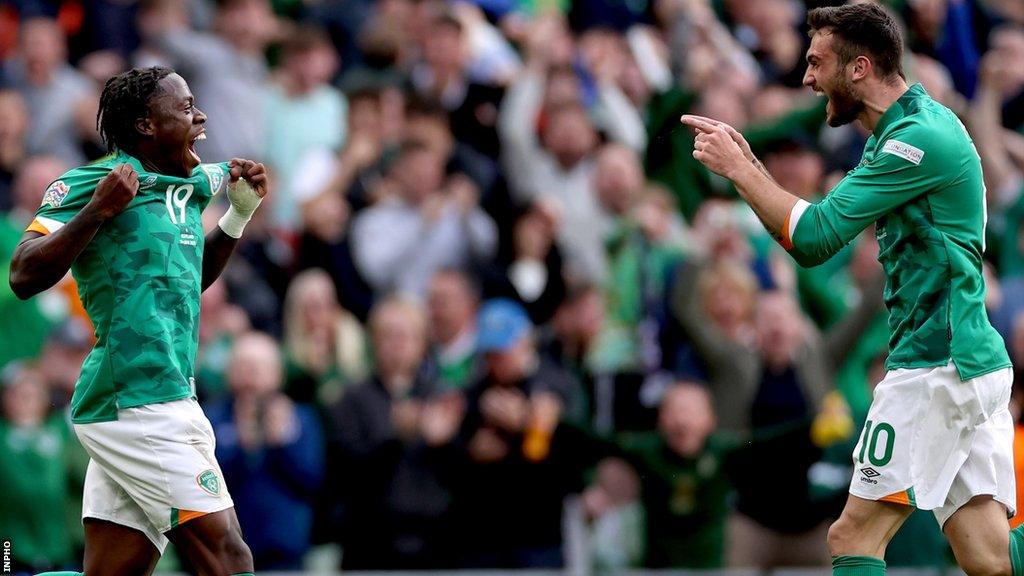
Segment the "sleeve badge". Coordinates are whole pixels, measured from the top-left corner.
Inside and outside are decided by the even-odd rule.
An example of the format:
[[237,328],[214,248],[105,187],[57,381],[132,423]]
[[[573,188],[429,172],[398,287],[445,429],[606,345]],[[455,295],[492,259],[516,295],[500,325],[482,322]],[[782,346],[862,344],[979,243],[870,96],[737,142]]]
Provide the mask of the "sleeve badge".
[[67,196],[71,188],[61,180],[57,180],[48,187],[43,196],[41,206],[46,206],[48,205],[54,208],[60,207],[62,203]]

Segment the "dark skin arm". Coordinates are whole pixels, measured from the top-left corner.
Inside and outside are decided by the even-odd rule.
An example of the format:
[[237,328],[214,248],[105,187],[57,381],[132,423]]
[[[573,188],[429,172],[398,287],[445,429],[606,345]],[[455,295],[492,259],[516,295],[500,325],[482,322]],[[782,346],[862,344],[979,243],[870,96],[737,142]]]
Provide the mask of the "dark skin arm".
[[27,299],[53,286],[65,276],[78,256],[89,243],[103,224],[121,212],[135,196],[139,186],[137,174],[129,165],[123,164],[113,169],[98,185],[92,199],[78,214],[56,232],[46,235],[33,231],[26,232],[12,256],[9,283],[14,294],[21,299]]
[[[203,250],[203,287],[204,291],[219,278],[235,247],[239,245],[239,240],[226,235],[217,225],[206,237],[206,246]],[[266,168],[260,163],[240,158],[232,158],[228,164],[230,168],[228,186],[241,178],[245,179],[260,198],[266,197]]]
[[[218,225],[206,235],[203,257],[202,278],[202,290],[205,291],[222,273],[239,240],[226,234]],[[267,178],[265,168],[263,164],[243,159],[235,158],[230,161],[230,171],[229,182],[234,183],[240,178],[244,179],[261,198],[267,194]]]
[[219,277],[238,243],[238,239],[228,236],[218,225],[205,236],[205,245],[203,253],[202,278],[202,288],[203,292]]

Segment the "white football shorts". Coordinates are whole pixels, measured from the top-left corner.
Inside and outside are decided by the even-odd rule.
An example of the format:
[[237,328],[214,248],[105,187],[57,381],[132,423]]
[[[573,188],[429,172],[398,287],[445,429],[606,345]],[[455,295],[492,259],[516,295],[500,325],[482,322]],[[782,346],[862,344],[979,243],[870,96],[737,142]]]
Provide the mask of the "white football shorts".
[[1015,482],[1013,462],[1013,419],[1008,409],[1013,369],[1005,368],[962,382],[952,362],[942,367],[890,370],[875,389],[865,425],[853,454],[854,472],[850,488],[851,495],[870,500],[901,503],[933,511],[940,527],[962,506],[975,496],[989,495],[1006,507],[1009,517],[1015,513]]
[[75,432],[91,459],[86,473],[83,501],[83,517],[104,520],[142,531],[162,554],[168,542],[164,533],[189,520],[234,506],[214,456],[215,440],[211,424],[194,398],[118,410],[118,420],[74,425]]

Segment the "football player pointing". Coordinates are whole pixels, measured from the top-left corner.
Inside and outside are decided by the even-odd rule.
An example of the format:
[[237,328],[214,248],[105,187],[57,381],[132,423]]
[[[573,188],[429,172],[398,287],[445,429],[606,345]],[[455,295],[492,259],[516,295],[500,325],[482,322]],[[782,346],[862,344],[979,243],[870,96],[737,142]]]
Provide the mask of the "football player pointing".
[[769,231],[800,264],[811,267],[827,260],[873,223],[879,243],[879,258],[886,275],[885,301],[889,310],[890,342],[886,376],[876,387],[865,426],[853,455],[855,470],[846,507],[827,535],[835,576],[882,576],[887,543],[915,508],[933,511],[964,571],[971,576],[1024,575],[1024,532],[1010,532],[1006,518],[1014,512],[1013,422],[1008,410],[1012,373],[1005,345],[986,318],[982,264],[986,210],[980,160],[969,135],[954,113],[931,98],[919,84],[908,86],[901,68],[903,42],[895,22],[877,4],[865,3],[811,10],[808,20],[812,33],[804,84],[827,98],[827,123],[835,127],[858,120],[870,133],[861,162],[818,204],[810,204],[781,189],[765,172],[738,131],[712,119],[685,115],[681,122],[697,131],[693,155],[713,171],[730,179]]

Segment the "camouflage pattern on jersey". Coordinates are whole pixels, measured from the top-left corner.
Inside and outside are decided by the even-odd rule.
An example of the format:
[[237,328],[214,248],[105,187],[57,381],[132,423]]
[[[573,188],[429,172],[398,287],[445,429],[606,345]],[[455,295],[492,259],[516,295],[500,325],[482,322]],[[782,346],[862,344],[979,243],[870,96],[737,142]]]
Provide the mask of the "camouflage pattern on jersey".
[[194,395],[194,366],[197,349],[204,238],[200,214],[227,178],[227,164],[211,164],[198,166],[188,179],[147,172],[136,159],[121,152],[90,165],[75,169],[62,176],[56,189],[67,191],[60,202],[46,202],[39,210],[32,230],[41,225],[53,233],[87,204],[100,180],[117,165],[128,162],[139,173],[140,191],[123,212],[104,224],[71,267],[84,305],[95,326],[97,344],[84,363],[72,402],[72,419],[76,423],[117,420],[117,409],[182,399]]
[[791,254],[803,265],[816,265],[832,256],[874,222],[881,263],[886,275],[885,301],[889,311],[890,343],[888,369],[942,366],[952,360],[964,381],[1011,365],[1002,339],[990,324],[984,304],[985,288],[982,272],[986,202],[980,159],[968,133],[951,111],[929,97],[920,84],[915,84],[886,111],[867,140],[862,160],[818,205],[799,201],[787,224]]

